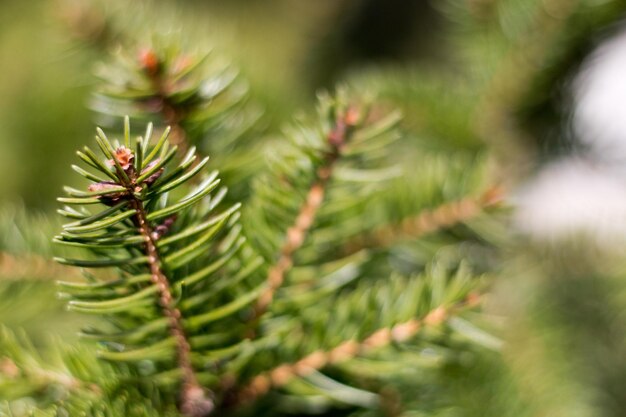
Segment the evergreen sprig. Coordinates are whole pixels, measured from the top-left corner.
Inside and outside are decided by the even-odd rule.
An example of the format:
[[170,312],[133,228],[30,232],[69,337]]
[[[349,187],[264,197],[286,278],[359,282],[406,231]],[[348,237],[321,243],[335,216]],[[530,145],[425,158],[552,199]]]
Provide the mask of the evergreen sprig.
[[91,102],[91,107],[97,112],[100,122],[113,128],[122,115],[130,114],[132,118],[154,123],[157,128],[171,127],[170,141],[179,148],[179,155],[185,155],[190,147],[195,147],[200,155],[220,155],[222,175],[231,182],[231,194],[237,199],[247,194],[246,186],[248,178],[253,175],[258,166],[252,132],[257,132],[262,110],[249,99],[249,85],[234,67],[218,57],[216,52],[190,52],[171,42],[156,42],[142,44],[135,41],[131,48],[125,48],[115,53],[110,62],[99,66],[96,73],[102,81]]
[[186,52],[174,44],[154,42],[143,46],[135,46],[133,55],[121,50],[113,56],[113,62],[97,67],[97,74],[103,81],[92,102],[92,108],[110,123],[129,113],[133,118],[171,126],[172,130],[170,140],[179,147],[181,154],[185,154],[189,146],[195,146],[204,153],[217,153],[226,155],[226,150],[236,147],[244,134],[252,128],[260,115],[260,111],[249,103],[248,86],[232,65],[228,65],[215,56],[215,52],[199,53]]
[[247,213],[248,231],[257,249],[270,265],[267,274],[268,288],[256,305],[256,315],[260,316],[271,304],[275,293],[285,282],[301,256],[306,256],[304,263],[321,267],[325,262],[338,261],[336,257],[322,255],[340,247],[342,241],[366,227],[369,221],[362,216],[365,205],[380,188],[381,182],[397,176],[399,172],[385,160],[390,144],[399,138],[394,127],[400,119],[396,112],[370,119],[368,104],[352,102],[346,90],[340,90],[334,97],[322,95],[319,102],[318,115],[313,123],[300,122],[286,132],[291,143],[270,155],[270,172],[256,179],[253,188],[254,194]]
[[[167,141],[169,129],[151,146],[152,125],[148,125],[145,137],[131,141],[128,118],[126,120],[123,142],[110,141],[100,129],[96,140],[104,159],[87,147],[78,154],[91,170],[74,166],[74,170],[92,182],[86,191],[66,187],[68,197],[58,198],[66,205],[59,213],[72,220],[54,241],[62,245],[87,249],[94,255],[90,258],[64,257],[56,258],[63,264],[92,268],[115,267],[120,271],[119,279],[101,282],[61,283],[62,292],[70,298],[70,310],[107,316],[111,325],[103,329],[87,331],[85,335],[105,343],[99,357],[117,363],[129,363],[138,366],[148,360],[158,364],[153,370],[142,372],[163,387],[170,387],[170,393],[180,391],[180,408],[187,416],[205,415],[215,407],[212,393],[204,388],[208,369],[217,365],[206,347],[215,344],[203,335],[217,333],[206,328],[236,329],[238,308],[229,308],[228,300],[232,299],[241,307],[241,297],[252,298],[259,289],[228,288],[229,280],[243,280],[255,270],[251,267],[237,275],[222,277],[229,262],[238,255],[243,243],[236,221],[238,204],[217,213],[217,208],[225,194],[225,190],[215,192],[220,182],[214,171],[188,190],[182,190],[193,177],[200,174],[209,158],[196,162],[195,149],[191,148],[179,164],[172,163],[178,150]],[[219,278],[221,290],[208,285]],[[96,206],[102,210],[87,209]]]
[[111,364],[101,361],[95,356],[92,347],[87,345],[71,346],[57,339],[52,340],[43,354],[23,331],[14,332],[5,327],[0,327],[0,389],[3,395],[0,404],[0,415],[50,417],[82,415],[109,417],[130,416],[134,417],[159,416],[174,416],[179,415],[174,404],[163,403],[158,390],[148,384],[137,384],[137,375],[128,369],[115,369]]
[[[72,166],[89,183],[86,190],[67,187],[60,213],[71,220],[54,240],[67,248],[69,255],[57,258],[61,263],[86,268],[114,268],[118,275],[89,275],[88,282],[60,282],[62,297],[69,299],[70,310],[101,316],[107,321],[82,331],[83,338],[100,342],[99,358],[111,364],[121,387],[130,380],[144,388],[134,393],[139,404],[177,404],[180,412],[188,416],[203,416],[215,412],[245,411],[250,402],[273,392],[290,392],[276,407],[301,405],[305,409],[312,398],[327,397],[323,407],[346,406],[367,410],[381,409],[382,394],[369,383],[364,386],[346,363],[404,343],[425,343],[452,349],[445,331],[437,341],[421,337],[422,328],[445,328],[449,334],[462,334],[450,324],[468,307],[474,307],[485,282],[460,262],[465,253],[460,248],[481,232],[465,232],[431,243],[420,240],[425,232],[440,230],[477,216],[494,198],[454,201],[430,211],[413,206],[396,208],[389,190],[411,185],[398,179],[401,171],[390,162],[390,145],[399,139],[399,114],[349,96],[348,90],[339,90],[335,96],[321,95],[318,115],[312,122],[302,121],[286,132],[292,144],[270,154],[270,170],[255,179],[243,226],[239,224],[239,204],[223,207],[227,190],[218,188],[217,172],[201,176],[208,159],[197,161],[193,148],[176,164],[178,150],[168,142],[169,128],[152,142],[152,125],[148,125],[145,136],[132,141],[127,117],[122,140],[111,140],[99,129],[96,140],[101,156],[87,147],[77,153],[87,167]],[[401,246],[403,251],[426,249],[431,261],[443,246],[455,256],[441,256],[427,272],[419,261],[409,265],[396,262]],[[405,237],[390,242],[380,228],[397,228],[395,221],[417,213],[418,223],[403,222]],[[106,396],[85,405],[85,410],[116,399],[115,391],[106,390]],[[329,394],[330,386],[338,389],[335,396]],[[303,380],[308,389],[296,388]],[[444,271],[433,266],[451,265]],[[334,325],[327,322],[331,311]],[[458,328],[472,328],[468,322]]]
[[[472,279],[466,268],[456,266],[451,269],[459,275],[446,284],[445,274],[437,273],[434,298],[428,295],[430,275],[420,275],[424,267],[418,263],[402,270],[413,277],[407,278],[396,272],[393,257],[397,256],[399,242],[409,242],[410,249],[425,232],[435,232],[479,216],[483,208],[496,201],[495,194],[449,202],[433,211],[416,209],[424,200],[411,201],[410,207],[391,207],[388,194],[413,195],[410,181],[399,181],[400,169],[390,163],[390,150],[400,137],[398,112],[386,112],[379,106],[372,106],[348,95],[347,90],[339,90],[336,96],[321,95],[317,115],[312,121],[302,121],[286,131],[288,144],[269,154],[269,172],[255,180],[252,199],[245,212],[246,230],[254,246],[265,258],[267,287],[256,304],[253,318],[261,322],[254,337],[269,338],[279,331],[292,336],[280,336],[278,345],[255,351],[254,359],[232,378],[249,385],[235,388],[236,398],[250,399],[266,393],[273,387],[283,389],[287,382],[315,374],[325,382],[313,389],[310,381],[291,392],[287,403],[309,409],[313,400],[321,408],[320,397],[333,396],[328,391],[330,386],[353,393],[362,389],[356,379],[348,377],[341,381],[327,375],[340,361],[331,358],[341,356],[346,360],[369,353],[367,346],[382,346],[394,341],[390,333],[394,328],[396,335],[411,327],[405,339],[413,339],[423,321],[441,323],[458,312],[452,305],[464,305],[467,292],[460,288],[478,288],[479,279]],[[370,235],[379,236],[381,228],[394,228],[399,210],[400,220],[417,212],[419,228],[407,220],[407,234],[393,242],[362,238]],[[478,233],[458,234],[431,246],[430,261],[438,249],[471,242]],[[378,399],[366,404],[344,400],[342,404],[370,409],[379,407]],[[403,305],[421,309],[402,318],[402,313],[393,307]],[[389,321],[380,321],[381,308],[389,312]],[[351,245],[364,240],[368,243],[355,249]],[[435,301],[443,296],[455,301]],[[373,393],[367,393],[366,398],[379,398]]]
[[[271,388],[279,388],[294,398],[300,395],[302,403],[319,396],[326,397],[328,407],[337,402],[346,405],[375,409],[381,406],[379,396],[367,386],[385,385],[382,381],[397,378],[405,364],[394,355],[405,354],[423,343],[440,349],[451,348],[450,338],[435,337],[447,331],[467,339],[482,331],[460,317],[464,312],[474,310],[480,302],[480,294],[486,281],[480,277],[473,276],[463,264],[455,271],[446,266],[432,264],[421,276],[405,277],[394,275],[376,283],[362,282],[353,289],[331,293],[304,308],[289,334],[293,336],[273,352],[266,352],[257,356],[257,361],[272,361],[268,357],[293,358],[293,362],[286,361],[254,377],[239,394],[248,401],[264,394]],[[379,373],[368,367],[358,367],[358,361],[375,360],[378,367],[389,371]],[[367,374],[368,384],[354,384]],[[455,321],[464,324],[456,329],[450,324]],[[305,344],[298,339],[307,335]]]

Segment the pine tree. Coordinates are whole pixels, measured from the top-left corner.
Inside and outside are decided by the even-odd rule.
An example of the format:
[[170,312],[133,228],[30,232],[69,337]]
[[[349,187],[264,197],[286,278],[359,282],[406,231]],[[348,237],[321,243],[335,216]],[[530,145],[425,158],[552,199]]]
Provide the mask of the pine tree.
[[[20,204],[0,209],[0,416],[209,416],[228,415],[429,416],[620,415],[623,402],[623,263],[620,256],[583,245],[541,246],[512,231],[510,192],[539,148],[558,149],[550,134],[568,116],[550,96],[590,47],[589,37],[616,19],[624,8],[615,2],[445,0],[427,11],[450,23],[445,39],[432,36],[455,54],[434,58],[434,66],[364,68],[357,54],[321,64],[311,78],[327,82],[299,112],[274,106],[278,92],[265,91],[219,51],[207,51],[202,30],[190,26],[194,17],[182,14],[166,20],[175,8],[168,3],[109,8],[98,3],[74,5],[64,17],[77,48],[99,57],[89,105],[98,126],[93,140],[83,139],[57,211],[60,216],[29,214]],[[336,32],[344,35],[319,39],[316,52],[327,59],[343,49],[348,35],[367,26],[359,21]],[[336,10],[371,23],[372,2],[337,3]],[[56,338],[42,340],[41,333],[59,327]],[[163,30],[169,24],[187,29],[176,33]],[[395,12],[417,13],[409,7]]]

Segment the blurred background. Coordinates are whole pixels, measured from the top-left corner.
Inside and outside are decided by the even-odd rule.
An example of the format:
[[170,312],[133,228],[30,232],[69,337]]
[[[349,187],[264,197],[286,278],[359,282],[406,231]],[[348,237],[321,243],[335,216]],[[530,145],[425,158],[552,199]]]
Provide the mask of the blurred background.
[[509,342],[501,360],[486,359],[475,366],[482,371],[464,381],[479,381],[476,390],[462,398],[467,409],[481,410],[491,389],[480,390],[489,380],[502,382],[501,404],[495,404],[481,415],[547,415],[553,416],[624,415],[626,408],[626,264],[622,247],[626,241],[626,78],[626,3],[615,0],[321,0],[142,1],[36,0],[25,2],[0,0],[0,285],[4,294],[0,304],[0,321],[10,327],[23,327],[43,343],[44,330],[71,339],[84,319],[64,315],[61,302],[42,305],[25,301],[35,298],[54,300],[53,278],[73,272],[49,265],[50,239],[59,228],[55,199],[69,176],[75,150],[91,139],[98,119],[92,110],[92,93],[100,81],[93,73],[128,36],[149,40],[154,33],[180,36],[214,50],[234,64],[249,83],[251,97],[264,109],[260,137],[279,130],[295,113],[310,110],[317,91],[343,83],[370,90],[404,110],[404,127],[414,140],[452,155],[488,150],[494,161],[496,181],[505,185],[513,211],[507,231],[523,242],[510,249],[490,306],[494,315],[510,318],[500,336]]
[[[127,35],[147,39],[155,33],[181,35],[184,21],[184,37],[219,51],[239,68],[251,85],[255,100],[262,103],[270,130],[290,119],[293,109],[305,110],[314,100],[315,92],[342,82],[373,78],[378,92],[382,90],[412,109],[405,116],[412,127],[466,147],[481,141],[490,141],[516,172],[516,183],[536,175],[531,187],[522,186],[519,227],[545,235],[568,228],[570,221],[588,225],[593,212],[604,211],[602,218],[621,211],[625,192],[620,184],[626,152],[622,98],[626,90],[622,69],[626,59],[626,27],[620,23],[624,6],[619,1],[511,1],[481,0],[453,1],[351,0],[310,2],[300,1],[141,1],[131,6],[114,2],[61,1],[1,2],[0,56],[2,75],[0,82],[0,146],[0,192],[3,204],[23,204],[27,210],[52,210],[74,150],[92,136],[95,118],[89,108],[90,95],[99,83],[93,72]],[[552,216],[543,228],[538,202],[552,199],[550,208],[567,216]],[[572,211],[563,209],[579,198],[585,202]],[[623,228],[601,226],[608,234],[622,233]],[[598,207],[585,208],[593,201],[602,202]],[[599,194],[586,200],[587,192]],[[549,186],[558,183],[556,193]]]

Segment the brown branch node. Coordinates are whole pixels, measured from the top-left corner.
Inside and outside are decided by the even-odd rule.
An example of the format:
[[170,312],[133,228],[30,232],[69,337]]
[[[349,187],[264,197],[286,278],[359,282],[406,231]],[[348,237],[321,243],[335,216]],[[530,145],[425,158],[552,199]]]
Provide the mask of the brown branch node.
[[[190,147],[189,141],[186,132],[181,123],[185,116],[186,111],[175,104],[167,95],[171,89],[171,82],[166,77],[163,67],[163,63],[154,50],[149,48],[139,50],[138,61],[150,81],[155,92],[154,96],[155,104],[158,108],[166,125],[171,126],[170,136],[170,140],[173,145],[177,146],[179,150],[179,154],[183,155],[187,153]],[[183,56],[177,61],[176,65],[182,65],[189,59]],[[194,167],[198,162],[197,158],[193,163]]]

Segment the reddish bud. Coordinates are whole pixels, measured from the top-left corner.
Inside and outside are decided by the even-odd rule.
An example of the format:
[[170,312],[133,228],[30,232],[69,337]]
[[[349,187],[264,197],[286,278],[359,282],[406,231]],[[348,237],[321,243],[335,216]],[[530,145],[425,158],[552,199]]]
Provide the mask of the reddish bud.
[[154,50],[149,48],[144,48],[139,51],[138,56],[138,60],[142,68],[149,74],[155,74],[159,69],[160,63],[158,58]]
[[[125,171],[130,167],[134,158],[132,151],[128,148],[124,147],[120,147],[115,150],[114,157],[120,165]],[[110,166],[115,166],[115,163],[113,159],[107,161]]]
[[94,192],[105,191],[108,189],[115,188],[119,186],[115,183],[111,182],[97,182],[99,183],[94,183],[89,185],[88,187],[88,191],[90,192]]
[[154,229],[152,237],[156,240],[160,238],[162,236],[168,233],[171,228],[176,220],[177,219],[177,215],[173,215],[165,219],[162,224],[156,226]]
[[[121,200],[127,194],[124,192],[112,192],[114,193],[102,194],[97,197],[103,204],[111,206],[115,204]],[[112,188],[118,188],[120,185],[113,182],[107,181],[95,183],[88,185],[88,191],[93,192],[103,192],[108,190]]]
[[[149,186],[151,185],[160,177],[164,170],[164,168],[160,168],[149,176],[149,177],[145,179],[143,183]],[[141,173],[142,174],[146,172],[151,169],[154,165],[158,163],[160,160],[158,157],[157,159],[148,164]]]
[[3,358],[0,362],[0,374],[6,375],[9,378],[15,378],[19,376],[20,372],[19,368],[17,366],[13,361],[8,358]]
[[329,143],[335,147],[340,147],[345,143],[346,126],[343,120],[338,120],[334,129],[329,133],[328,138]]
[[357,125],[360,119],[360,113],[357,109],[357,108],[352,106],[347,109],[347,110],[344,116],[344,120],[346,125],[350,126],[354,126]]
[[479,293],[474,292],[470,292],[466,298],[466,302],[468,306],[475,306],[479,305],[481,301],[481,297]]

